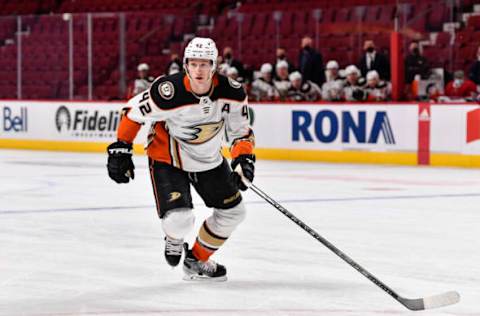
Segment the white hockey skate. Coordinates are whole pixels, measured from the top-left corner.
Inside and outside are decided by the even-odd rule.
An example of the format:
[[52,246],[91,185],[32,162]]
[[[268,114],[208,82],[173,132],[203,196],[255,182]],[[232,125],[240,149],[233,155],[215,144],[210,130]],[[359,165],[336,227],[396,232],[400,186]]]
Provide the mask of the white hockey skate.
[[218,282],[222,282],[227,280],[226,272],[226,268],[222,265],[210,260],[204,262],[199,260],[193,256],[192,251],[188,249],[188,245],[186,242],[184,245],[186,254],[184,261],[183,268],[185,275],[183,279],[187,281],[197,281]]

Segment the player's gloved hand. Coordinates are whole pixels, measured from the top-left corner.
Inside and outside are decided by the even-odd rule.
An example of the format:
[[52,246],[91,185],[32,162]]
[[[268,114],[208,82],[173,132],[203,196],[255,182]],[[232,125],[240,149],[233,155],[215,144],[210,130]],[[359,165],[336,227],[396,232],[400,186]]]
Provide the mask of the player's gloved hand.
[[117,183],[128,183],[130,179],[134,180],[134,166],[132,158],[133,149],[131,144],[122,141],[118,141],[107,146],[108,158],[107,166],[109,177]]
[[237,184],[240,190],[244,191],[248,189],[247,185],[242,181],[242,177],[239,173],[235,171],[238,165],[240,166],[243,177],[247,179],[248,181],[252,182],[254,178],[254,169],[255,171],[254,164],[256,160],[255,155],[251,154],[243,154],[245,155],[240,155],[236,158],[232,160],[231,165],[233,171],[232,175],[234,183]]

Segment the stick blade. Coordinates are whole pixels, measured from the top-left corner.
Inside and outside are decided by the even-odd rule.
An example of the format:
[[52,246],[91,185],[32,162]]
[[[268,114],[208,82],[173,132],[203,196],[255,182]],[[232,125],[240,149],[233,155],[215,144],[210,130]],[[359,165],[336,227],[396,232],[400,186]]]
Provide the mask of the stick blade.
[[414,299],[407,299],[403,298],[399,300],[404,306],[411,310],[423,310],[437,308],[452,305],[458,303],[460,300],[460,296],[458,292],[454,291],[444,293],[424,298]]

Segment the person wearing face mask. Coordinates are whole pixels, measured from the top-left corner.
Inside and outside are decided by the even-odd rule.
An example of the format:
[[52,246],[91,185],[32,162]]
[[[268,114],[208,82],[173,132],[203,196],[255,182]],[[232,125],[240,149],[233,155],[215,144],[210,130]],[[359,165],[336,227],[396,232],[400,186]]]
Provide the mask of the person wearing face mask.
[[464,78],[464,73],[461,69],[454,72],[454,80],[449,82],[446,86],[445,91],[445,95],[451,98],[474,98],[478,93],[476,84],[472,81]]
[[240,77],[245,78],[245,70],[242,62],[234,58],[233,51],[231,47],[228,46],[224,48],[223,53],[223,63],[226,63],[230,68],[233,67],[237,69],[239,78]]
[[381,78],[379,79],[390,81],[390,65],[389,61],[386,56],[377,51],[376,51],[374,42],[371,40],[365,40],[364,46],[365,54],[361,58],[359,62],[358,66],[361,72],[361,75],[365,77],[368,72],[372,70],[376,70]]
[[306,36],[302,38],[301,44],[301,48],[299,56],[299,62],[298,64],[300,73],[301,73],[304,80],[309,80],[315,83],[320,87],[325,81],[324,69],[322,55],[313,48],[312,44],[313,42],[311,37]]
[[405,83],[411,84],[414,79],[416,75],[420,75],[422,79],[427,79],[429,70],[428,64],[426,58],[422,56],[417,42],[412,42],[409,47],[410,52],[407,56],[405,60]]
[[273,78],[278,79],[274,70],[275,70],[278,63],[282,61],[283,61],[287,62],[288,66],[288,72],[291,73],[294,71],[295,71],[295,69],[292,63],[288,60],[286,56],[286,52],[284,48],[283,47],[279,47],[276,51],[276,59],[274,63],[273,62],[273,67],[272,74]]
[[469,70],[469,79],[476,83],[474,84],[480,85],[480,47],[478,47],[476,57],[477,58],[475,62],[472,65]]

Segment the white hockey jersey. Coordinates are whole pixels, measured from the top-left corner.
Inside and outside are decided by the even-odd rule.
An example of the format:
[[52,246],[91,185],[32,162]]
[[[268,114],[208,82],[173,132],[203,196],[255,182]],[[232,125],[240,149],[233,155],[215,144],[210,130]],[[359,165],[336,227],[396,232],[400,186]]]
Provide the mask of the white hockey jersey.
[[150,76],[142,79],[140,78],[135,79],[134,84],[133,91],[133,95],[136,95],[148,89],[154,80],[154,78]]
[[279,98],[279,94],[275,87],[274,86],[273,81],[269,82],[262,78],[258,78],[252,82],[251,95],[257,101],[270,101],[275,100]]
[[250,144],[249,148],[253,149],[254,138],[249,123],[247,97],[241,84],[229,78],[219,75],[214,76],[212,89],[206,95],[198,96],[191,91],[188,77],[181,73],[158,78],[152,83],[149,90],[134,97],[127,104],[128,112],[125,119],[121,121],[118,133],[119,140],[131,142],[138,131],[140,124],[151,121],[152,125],[147,144],[147,154],[152,159],[170,164],[176,167],[189,172],[196,172],[210,170],[222,163],[221,149],[225,133],[233,146],[240,142],[246,142]]

